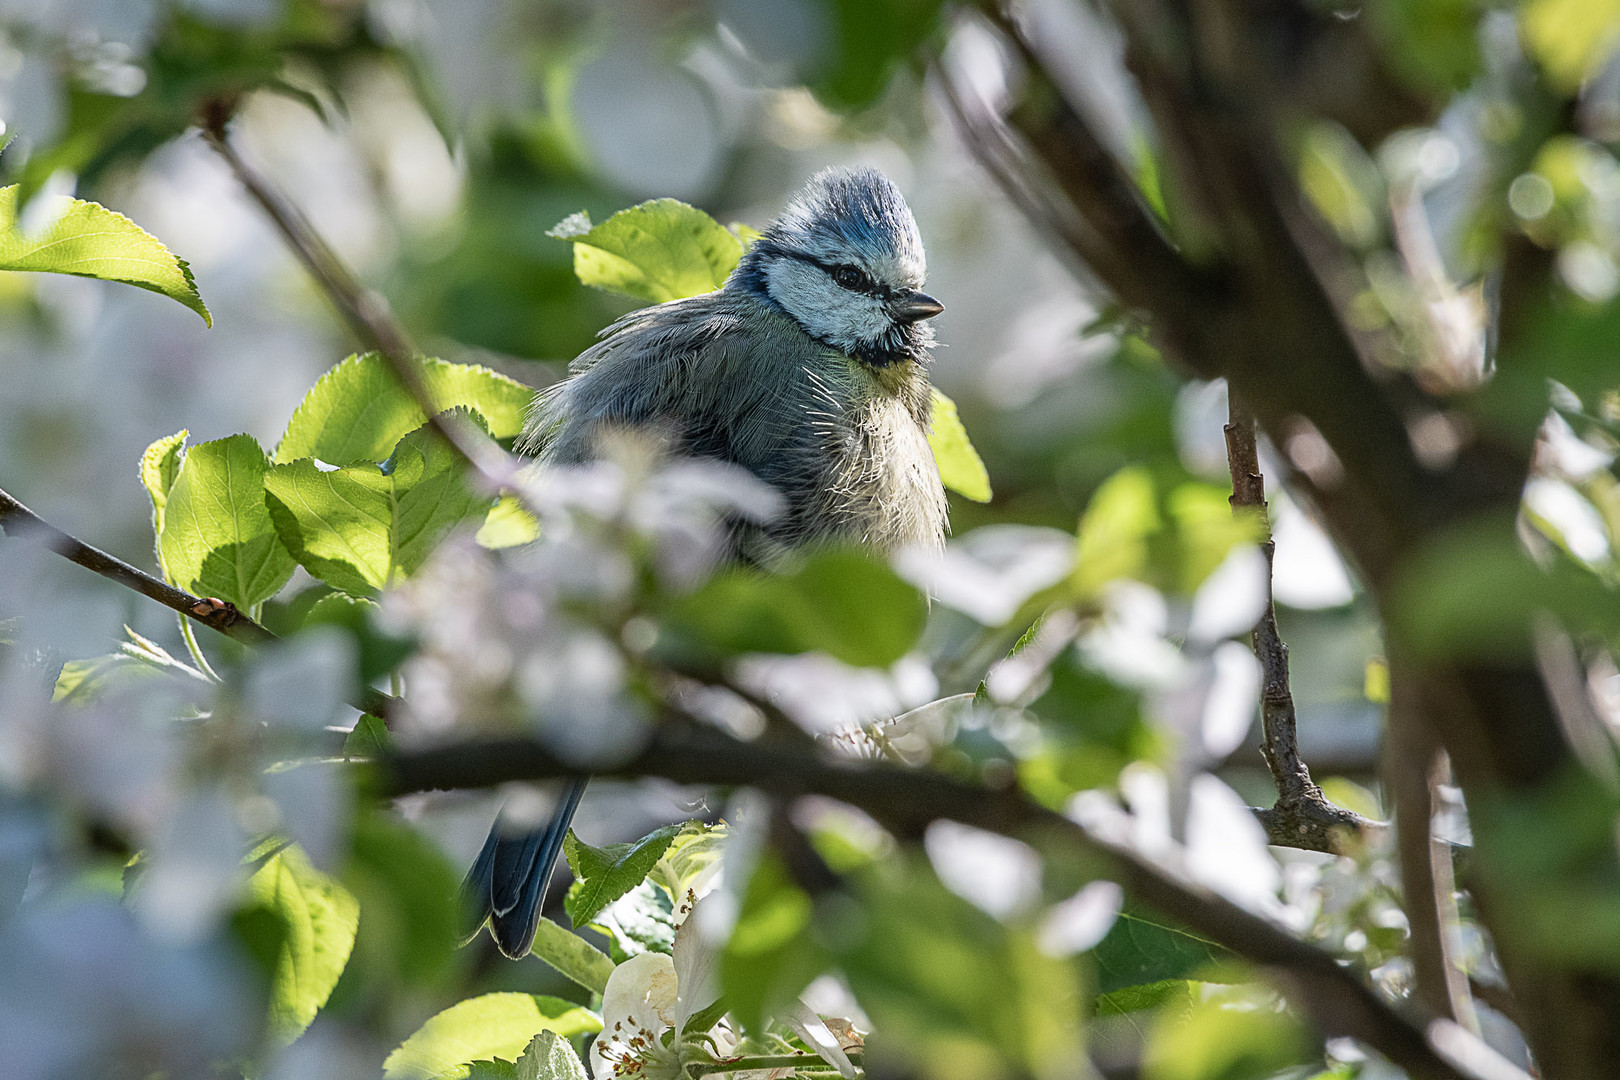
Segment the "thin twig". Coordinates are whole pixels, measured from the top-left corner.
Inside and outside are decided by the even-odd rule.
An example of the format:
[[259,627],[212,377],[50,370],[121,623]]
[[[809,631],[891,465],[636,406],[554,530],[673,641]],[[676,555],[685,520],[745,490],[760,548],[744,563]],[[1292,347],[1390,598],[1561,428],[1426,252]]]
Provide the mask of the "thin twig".
[[[245,645],[254,646],[277,640],[277,636],[229,603],[212,598],[199,597],[167,583],[49,524],[4,490],[0,488],[0,528],[6,535],[38,543],[63,557],[158,602],[185,617]],[[351,705],[386,721],[397,704],[396,700],[369,687]]]
[[[1483,1080],[1482,1073],[1452,1061],[1428,1042],[1426,1018],[1396,1010],[1330,954],[1289,934],[1286,930],[1144,857],[1123,841],[1077,823],[1034,802],[1016,786],[991,787],[881,762],[840,760],[786,746],[743,742],[709,728],[672,724],[659,727],[639,754],[626,762],[592,767],[597,774],[621,778],[662,777],[679,783],[754,787],[784,798],[818,793],[859,807],[902,839],[919,838],[933,820],[944,819],[1062,849],[1121,885],[1135,897],[1201,935],[1273,972],[1329,1035],[1348,1035],[1367,1043],[1417,1079]],[[434,790],[490,787],[509,782],[583,775],[581,764],[562,760],[536,740],[517,738],[459,743],[430,749],[394,751],[376,763],[377,790],[387,797]],[[1503,1076],[1521,1076],[1503,1061]]]
[[1278,633],[1271,581],[1275,550],[1268,519],[1263,477],[1259,464],[1255,419],[1234,395],[1229,393],[1229,421],[1224,429],[1233,493],[1229,500],[1235,515],[1254,517],[1263,539],[1261,546],[1267,564],[1265,607],[1252,635],[1252,647],[1262,667],[1261,708],[1263,733],[1262,754],[1272,775],[1279,796],[1274,807],[1256,813],[1274,842],[1332,852],[1343,849],[1343,830],[1355,835],[1377,824],[1327,801],[1298,753],[1296,711],[1290,688],[1287,648]]
[[210,122],[203,135],[229,166],[240,183],[278,229],[288,245],[359,340],[380,355],[405,390],[427,417],[427,421],[493,490],[509,490],[521,465],[467,418],[441,410],[421,374],[418,350],[392,315],[385,300],[373,290],[366,289],[298,208],[245,160],[228,139],[223,116]]

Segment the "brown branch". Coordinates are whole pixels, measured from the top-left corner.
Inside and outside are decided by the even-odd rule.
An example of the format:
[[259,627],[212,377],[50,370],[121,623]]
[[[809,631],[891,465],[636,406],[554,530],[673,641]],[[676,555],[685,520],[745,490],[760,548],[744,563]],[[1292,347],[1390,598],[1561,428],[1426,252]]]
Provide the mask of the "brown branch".
[[1458,921],[1451,846],[1433,836],[1432,820],[1435,789],[1442,779],[1445,759],[1416,699],[1418,687],[1405,665],[1398,664],[1392,673],[1384,780],[1393,802],[1403,902],[1408,919],[1416,996],[1436,1015],[1448,1017],[1477,1033],[1479,1029],[1467,978],[1453,956],[1446,929]]
[[[131,589],[227,637],[250,647],[277,640],[277,636],[229,603],[192,594],[167,583],[49,524],[4,490],[0,488],[0,531],[15,538],[33,541],[75,563]],[[397,702],[394,698],[368,687],[351,705],[387,721]]]
[[275,640],[276,636],[231,604],[193,595],[161,580],[52,526],[4,490],[0,490],[0,526],[8,535],[35,542],[79,565],[98,573],[230,638],[249,645]]
[[[1358,1038],[1421,1080],[1483,1080],[1480,1073],[1449,1060],[1428,1042],[1425,1019],[1391,1006],[1327,952],[1298,939],[1272,923],[1145,858],[1123,842],[1110,839],[1034,802],[1015,787],[995,788],[964,782],[936,773],[873,762],[838,760],[783,746],[741,742],[712,730],[687,726],[661,729],[634,758],[614,765],[595,764],[589,771],[618,778],[661,777],[680,783],[754,787],[784,798],[820,793],[864,810],[899,837],[915,840],[933,820],[944,819],[1068,850],[1153,908],[1275,974],[1327,1033]],[[586,768],[560,759],[541,744],[528,738],[458,743],[431,749],[396,751],[375,764],[378,794],[396,796],[431,790],[490,787],[509,782],[585,775]]]
[[1262,667],[1261,705],[1263,737],[1261,750],[1279,795],[1273,808],[1256,812],[1273,843],[1328,852],[1342,851],[1346,832],[1355,835],[1377,824],[1329,802],[1314,782],[1298,751],[1296,710],[1291,693],[1287,648],[1278,631],[1271,582],[1276,547],[1268,521],[1263,477],[1259,464],[1255,419],[1229,391],[1229,421],[1224,429],[1233,493],[1229,500],[1236,517],[1252,516],[1261,535],[1267,569],[1265,606],[1252,634],[1252,647]]
[[521,465],[467,418],[440,410],[420,371],[418,350],[393,317],[385,300],[373,290],[366,289],[300,210],[242,157],[230,142],[225,129],[228,114],[221,111],[206,124],[204,137],[226,162],[242,186],[274,224],[290,248],[355,335],[366,346],[376,351],[427,418],[429,423],[493,490],[509,489]]

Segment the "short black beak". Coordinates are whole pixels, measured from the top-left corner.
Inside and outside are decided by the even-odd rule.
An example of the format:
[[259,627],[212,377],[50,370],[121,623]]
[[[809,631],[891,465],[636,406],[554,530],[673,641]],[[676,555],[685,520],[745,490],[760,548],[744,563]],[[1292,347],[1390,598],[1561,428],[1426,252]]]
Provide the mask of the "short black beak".
[[896,295],[890,306],[890,312],[898,320],[909,323],[931,318],[941,313],[945,307],[937,299],[923,292],[908,289]]

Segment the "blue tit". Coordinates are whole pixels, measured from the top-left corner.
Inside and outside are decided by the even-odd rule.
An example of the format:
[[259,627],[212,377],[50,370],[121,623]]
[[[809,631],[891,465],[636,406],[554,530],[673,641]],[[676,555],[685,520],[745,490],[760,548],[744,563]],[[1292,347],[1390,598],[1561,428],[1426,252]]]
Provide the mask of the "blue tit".
[[[571,366],[571,377],[536,397],[523,445],[543,463],[572,464],[592,459],[604,433],[620,428],[655,433],[677,455],[718,459],[747,469],[783,494],[786,509],[766,525],[738,525],[732,535],[732,558],[769,568],[786,552],[821,542],[859,544],[885,552],[916,546],[941,547],[946,529],[946,500],[929,444],[931,393],[927,372],[934,335],[928,323],[944,306],[924,291],[925,253],[913,215],[895,185],[876,170],[834,168],[816,174],[747,252],[720,290],[635,311],[613,324]],[[519,958],[531,949],[549,878],[585,783],[571,781],[545,829],[513,835],[496,826],[462,887],[478,928],[487,920],[501,952]]]

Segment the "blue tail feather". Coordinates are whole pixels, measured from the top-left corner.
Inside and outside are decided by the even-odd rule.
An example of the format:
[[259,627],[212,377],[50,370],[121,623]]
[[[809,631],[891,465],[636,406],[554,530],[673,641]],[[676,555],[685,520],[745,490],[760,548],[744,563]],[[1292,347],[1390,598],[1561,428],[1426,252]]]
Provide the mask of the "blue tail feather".
[[539,829],[516,835],[506,832],[498,818],[462,885],[462,897],[472,919],[468,941],[487,923],[500,952],[515,960],[527,954],[532,946],[552,872],[588,781],[583,778],[569,780],[549,821]]

